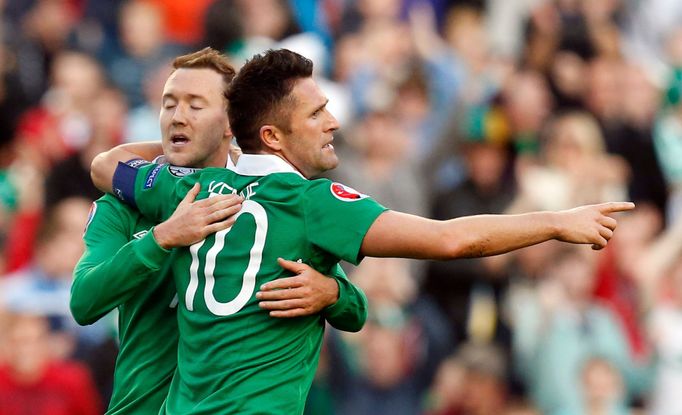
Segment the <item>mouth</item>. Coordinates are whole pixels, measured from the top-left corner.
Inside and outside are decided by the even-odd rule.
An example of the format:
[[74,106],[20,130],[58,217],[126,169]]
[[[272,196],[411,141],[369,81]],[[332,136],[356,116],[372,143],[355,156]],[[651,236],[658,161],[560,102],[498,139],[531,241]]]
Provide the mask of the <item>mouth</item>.
[[191,141],[190,140],[186,135],[182,134],[172,134],[170,138],[170,143],[174,146],[183,146],[189,143]]
[[333,136],[330,141],[325,145],[321,148],[326,149],[334,150],[334,147],[332,143],[334,140]]

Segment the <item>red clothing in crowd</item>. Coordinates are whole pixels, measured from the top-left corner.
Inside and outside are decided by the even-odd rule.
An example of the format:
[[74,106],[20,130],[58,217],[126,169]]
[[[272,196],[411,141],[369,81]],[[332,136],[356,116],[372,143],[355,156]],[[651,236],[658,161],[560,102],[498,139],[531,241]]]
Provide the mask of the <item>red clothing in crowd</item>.
[[597,280],[595,288],[595,297],[607,305],[618,319],[627,337],[633,357],[641,359],[647,355],[648,351],[643,330],[639,323],[639,299],[638,288],[632,280],[624,275],[617,269],[615,257],[618,253],[615,245],[609,245],[604,251],[597,269]]
[[51,362],[42,377],[30,383],[22,383],[13,376],[9,367],[0,365],[0,414],[7,415],[98,415],[102,413],[99,397],[92,379],[87,369],[78,363],[70,362]]
[[203,29],[204,15],[212,0],[176,0],[172,1],[160,0],[148,0],[153,4],[159,7],[162,11],[165,22],[166,32],[166,36],[169,42],[186,45],[192,45],[199,41],[203,35]]

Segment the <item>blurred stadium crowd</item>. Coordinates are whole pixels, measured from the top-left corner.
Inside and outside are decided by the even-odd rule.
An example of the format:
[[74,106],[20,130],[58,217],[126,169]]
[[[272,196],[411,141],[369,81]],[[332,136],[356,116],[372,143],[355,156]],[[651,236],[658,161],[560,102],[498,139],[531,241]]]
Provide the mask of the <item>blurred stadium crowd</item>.
[[116,348],[113,315],[90,327],[77,327],[68,309],[71,272],[83,250],[81,238],[91,201],[100,196],[88,178],[92,157],[118,143],[159,138],[158,119],[161,92],[172,57],[207,45],[228,53],[237,66],[253,54],[271,47],[287,47],[313,59],[333,112],[343,125],[335,141],[342,163],[330,176],[372,196],[389,208],[442,219],[474,214],[556,209],[609,200],[634,200],[639,208],[622,218],[613,241],[601,252],[550,242],[509,255],[480,260],[424,263],[392,259],[367,259],[349,275],[368,294],[371,317],[358,335],[329,331],[307,410],[308,414],[475,415],[682,414],[682,221],[676,220],[682,213],[682,1],[671,0],[0,0],[0,291],[0,414],[101,414],[109,396]]

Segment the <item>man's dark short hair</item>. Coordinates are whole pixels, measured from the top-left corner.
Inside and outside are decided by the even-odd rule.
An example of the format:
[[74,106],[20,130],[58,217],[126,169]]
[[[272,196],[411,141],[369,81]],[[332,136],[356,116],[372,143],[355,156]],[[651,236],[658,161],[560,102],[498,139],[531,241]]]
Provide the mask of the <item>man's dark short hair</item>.
[[310,60],[296,53],[286,49],[269,50],[262,54],[256,55],[246,63],[232,81],[227,96],[229,103],[228,115],[232,131],[244,153],[255,153],[261,149],[260,128],[264,125],[273,125],[285,131],[290,131],[290,110],[295,104],[291,93],[296,81],[303,78],[312,77],[313,64]]

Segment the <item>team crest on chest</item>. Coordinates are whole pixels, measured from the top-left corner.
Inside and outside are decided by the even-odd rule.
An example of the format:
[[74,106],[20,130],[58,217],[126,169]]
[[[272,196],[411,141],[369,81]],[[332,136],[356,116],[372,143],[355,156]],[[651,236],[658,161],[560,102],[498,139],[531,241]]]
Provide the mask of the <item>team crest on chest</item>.
[[191,174],[200,170],[201,169],[187,167],[183,167],[170,165],[169,170],[171,174],[177,177],[183,177]]
[[348,202],[357,201],[368,197],[368,195],[363,194],[350,187],[336,182],[332,182],[330,188],[331,194],[338,199],[342,201]]

